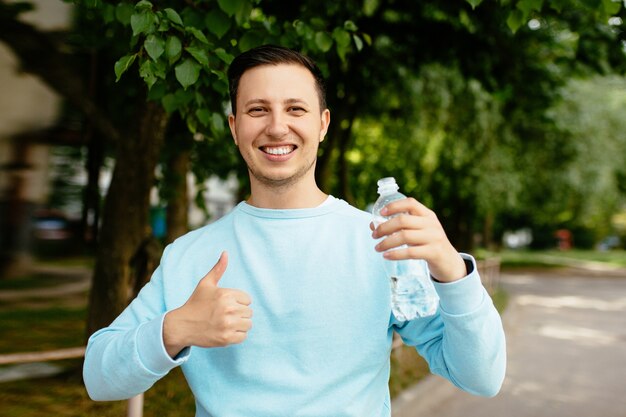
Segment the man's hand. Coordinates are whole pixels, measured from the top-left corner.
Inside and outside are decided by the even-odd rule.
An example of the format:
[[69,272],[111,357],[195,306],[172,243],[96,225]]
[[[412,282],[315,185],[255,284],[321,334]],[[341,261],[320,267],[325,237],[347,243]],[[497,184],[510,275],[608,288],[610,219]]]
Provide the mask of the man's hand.
[[166,350],[171,357],[175,357],[181,350],[188,346],[213,347],[220,347],[243,342],[252,326],[252,319],[251,299],[245,292],[234,289],[219,288],[218,284],[226,269],[228,262],[227,252],[223,252],[215,266],[199,282],[192,294],[184,305],[168,313],[164,320],[163,337]]
[[[432,276],[438,281],[445,282],[451,282],[462,278],[467,275],[465,263],[459,254],[449,241],[435,213],[413,198],[406,198],[388,204],[380,213],[385,216],[397,215],[375,228],[373,224],[370,225],[375,239],[384,238],[376,247],[377,251],[384,252],[383,256],[389,260],[412,259],[422,259],[427,262]],[[406,244],[405,248],[394,249]]]

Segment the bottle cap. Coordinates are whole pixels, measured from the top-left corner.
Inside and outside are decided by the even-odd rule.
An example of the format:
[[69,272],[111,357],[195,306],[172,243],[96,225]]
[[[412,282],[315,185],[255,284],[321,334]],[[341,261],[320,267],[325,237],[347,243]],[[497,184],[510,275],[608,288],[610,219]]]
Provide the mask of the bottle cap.
[[393,193],[399,191],[399,186],[398,186],[394,177],[386,177],[381,179],[377,181],[378,189],[378,194],[380,195]]

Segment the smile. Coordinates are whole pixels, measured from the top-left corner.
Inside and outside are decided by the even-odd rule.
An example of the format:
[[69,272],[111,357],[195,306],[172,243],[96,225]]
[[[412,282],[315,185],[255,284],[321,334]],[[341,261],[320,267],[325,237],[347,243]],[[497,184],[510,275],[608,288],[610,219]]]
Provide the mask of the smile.
[[286,155],[292,152],[296,149],[296,145],[287,145],[283,146],[264,146],[260,147],[260,150],[268,154],[273,155]]

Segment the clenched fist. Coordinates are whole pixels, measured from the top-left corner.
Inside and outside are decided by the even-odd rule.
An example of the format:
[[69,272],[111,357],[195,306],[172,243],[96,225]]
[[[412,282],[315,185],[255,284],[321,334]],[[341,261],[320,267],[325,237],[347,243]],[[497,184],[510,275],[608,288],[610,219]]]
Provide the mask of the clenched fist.
[[219,288],[218,284],[225,271],[228,264],[227,252],[223,252],[214,267],[199,282],[194,291],[185,304],[177,309],[171,311],[165,316],[163,334],[165,348],[170,356],[174,357],[183,349],[188,346],[211,347],[220,347],[243,342],[252,326],[252,319],[251,299],[245,292],[235,289]]

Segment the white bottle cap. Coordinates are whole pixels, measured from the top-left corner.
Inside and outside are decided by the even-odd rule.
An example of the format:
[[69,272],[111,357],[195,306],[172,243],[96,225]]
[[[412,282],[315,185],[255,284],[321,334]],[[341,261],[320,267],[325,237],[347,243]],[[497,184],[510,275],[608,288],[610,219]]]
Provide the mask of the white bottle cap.
[[390,194],[399,191],[399,186],[398,186],[394,177],[387,177],[381,179],[377,181],[378,189],[378,194],[383,195]]

